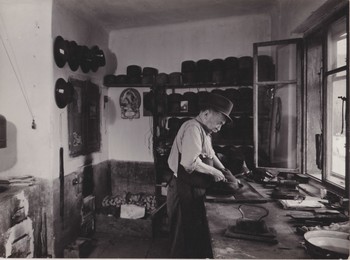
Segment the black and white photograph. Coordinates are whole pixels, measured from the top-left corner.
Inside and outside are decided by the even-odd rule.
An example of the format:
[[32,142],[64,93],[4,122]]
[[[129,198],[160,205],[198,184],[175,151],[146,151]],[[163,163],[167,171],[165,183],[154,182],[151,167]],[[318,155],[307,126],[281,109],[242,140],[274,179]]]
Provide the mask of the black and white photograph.
[[349,13],[349,0],[0,0],[0,258],[183,259],[349,259],[350,244],[349,199],[350,194]]

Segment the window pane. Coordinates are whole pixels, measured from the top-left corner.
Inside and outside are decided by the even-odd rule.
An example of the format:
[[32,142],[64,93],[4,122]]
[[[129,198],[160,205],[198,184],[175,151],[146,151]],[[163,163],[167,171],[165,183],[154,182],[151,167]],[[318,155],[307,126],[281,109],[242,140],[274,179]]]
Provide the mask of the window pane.
[[329,75],[327,81],[327,147],[327,174],[326,178],[331,181],[344,187],[345,185],[344,181],[345,177],[345,136],[346,130],[345,117],[346,105],[345,101],[346,95],[346,77],[344,76],[344,72]]
[[306,90],[306,123],[305,144],[306,172],[316,178],[320,180],[322,179],[321,172],[323,166],[322,153],[322,126],[323,122],[322,117],[323,108],[322,93],[322,76],[320,72],[322,65],[322,39],[315,37],[307,39],[307,59]]
[[258,47],[258,82],[271,81],[276,80],[274,81],[296,80],[296,44],[283,44],[285,45],[264,46]]
[[328,70],[332,70],[346,65],[346,45],[347,41],[346,38],[347,34],[346,29],[346,21],[345,17],[336,22],[330,26],[328,33]]
[[283,168],[296,169],[298,165],[297,164],[297,112],[296,89],[296,84],[275,84],[277,85],[263,86],[259,86],[258,89],[258,144],[258,166],[263,167]]

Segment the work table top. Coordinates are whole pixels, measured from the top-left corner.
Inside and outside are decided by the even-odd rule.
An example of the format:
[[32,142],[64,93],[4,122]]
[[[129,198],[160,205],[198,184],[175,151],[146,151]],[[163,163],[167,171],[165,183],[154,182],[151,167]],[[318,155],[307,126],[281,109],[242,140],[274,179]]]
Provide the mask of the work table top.
[[[239,205],[243,204],[247,206],[247,203],[231,203],[205,202],[209,230],[211,238],[212,249],[214,258],[227,259],[227,258],[252,259],[307,259],[311,258],[302,245],[303,240],[303,236],[299,235],[295,233],[295,228],[288,222],[291,218],[286,215],[294,210],[284,210],[274,201],[269,200],[265,203],[250,203],[248,204],[262,206],[269,211],[269,215],[263,219],[266,223],[267,227],[275,230],[278,244],[270,244],[265,242],[248,240],[235,238],[225,237],[224,234],[229,225],[235,225],[237,219],[243,218],[241,214],[238,210]],[[261,209],[245,206],[241,207],[245,214],[245,218],[258,219],[265,212]]]

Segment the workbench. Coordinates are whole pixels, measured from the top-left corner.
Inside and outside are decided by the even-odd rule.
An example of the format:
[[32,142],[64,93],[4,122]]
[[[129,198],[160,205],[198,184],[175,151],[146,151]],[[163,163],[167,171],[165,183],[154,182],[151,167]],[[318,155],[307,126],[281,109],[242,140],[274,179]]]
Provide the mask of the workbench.
[[[265,203],[249,203],[241,202],[237,203],[233,202],[228,203],[212,202],[205,202],[208,225],[213,255],[213,258],[228,259],[226,258],[251,259],[257,258],[260,259],[307,259],[311,258],[302,245],[303,240],[303,236],[296,234],[295,229],[288,221],[291,219],[286,215],[294,210],[286,210],[279,206],[277,202],[273,200],[267,199]],[[271,244],[260,241],[254,241],[236,238],[225,237],[224,234],[229,225],[235,225],[237,219],[242,218],[242,214],[237,210],[240,204],[260,205],[269,210],[269,215],[263,219],[269,228],[274,228],[278,242],[277,244]],[[245,217],[250,218],[259,217],[259,214],[263,216],[264,211],[259,211],[255,208],[250,208],[244,206]],[[249,216],[249,212],[255,212],[256,216]],[[258,185],[256,189],[260,192]]]

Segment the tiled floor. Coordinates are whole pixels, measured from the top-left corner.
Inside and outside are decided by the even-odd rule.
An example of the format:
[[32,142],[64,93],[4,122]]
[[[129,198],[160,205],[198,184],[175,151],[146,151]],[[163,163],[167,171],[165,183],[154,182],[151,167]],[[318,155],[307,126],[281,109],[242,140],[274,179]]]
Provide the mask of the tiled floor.
[[93,247],[92,251],[86,258],[169,258],[168,253],[168,248],[169,246],[167,234],[156,234],[153,239],[149,238],[143,238],[127,236],[122,237],[112,233],[97,232],[94,236],[92,241]]

